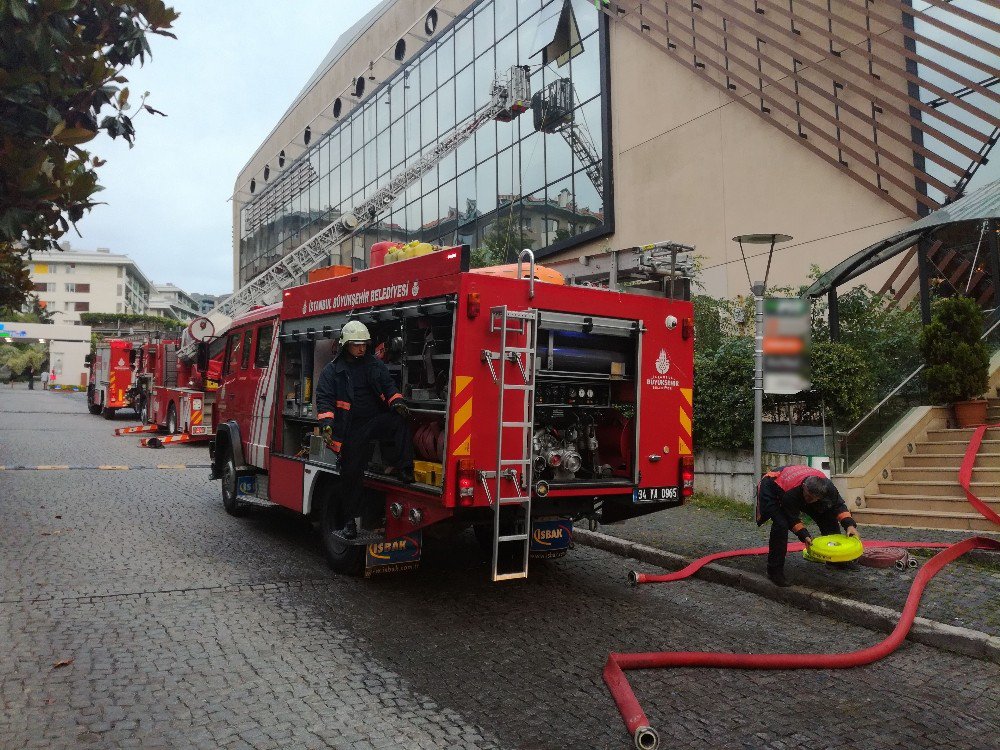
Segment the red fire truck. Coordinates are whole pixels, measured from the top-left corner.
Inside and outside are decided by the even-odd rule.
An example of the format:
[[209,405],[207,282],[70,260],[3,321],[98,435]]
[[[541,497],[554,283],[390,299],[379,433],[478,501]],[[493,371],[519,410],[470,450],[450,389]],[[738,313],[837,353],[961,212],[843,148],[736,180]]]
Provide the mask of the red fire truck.
[[136,354],[130,341],[119,339],[110,339],[97,344],[95,353],[86,355],[85,362],[88,368],[87,406],[91,414],[101,414],[107,419],[113,419],[119,408],[134,407],[130,392],[133,385],[133,368]]
[[136,348],[138,352],[135,397],[143,426],[116,430],[117,435],[129,435],[141,432],[166,432],[166,437],[144,439],[142,444],[159,447],[168,443],[204,441],[212,437],[212,412],[222,363],[220,353],[223,342],[219,341],[214,348],[207,342],[196,350],[197,356],[193,358],[178,357],[179,339],[152,338]]
[[[468,247],[456,247],[388,265],[286,289],[280,302],[239,316],[228,328],[211,446],[212,478],[221,480],[223,505],[235,516],[254,506],[280,505],[316,519],[330,565],[340,572],[357,573],[411,566],[419,559],[422,529],[445,525],[471,525],[492,556],[492,580],[527,577],[529,557],[564,554],[569,544],[573,519],[596,518],[608,523],[680,505],[692,491],[693,312],[691,302],[665,297],[664,287],[641,294],[615,284],[626,276],[616,253],[610,288],[538,282],[534,263],[506,276],[469,271]],[[409,407],[417,462],[415,484],[400,483],[384,472],[377,452],[364,478],[368,500],[359,538],[348,540],[338,532],[345,524],[338,493],[338,460],[319,436],[314,389],[323,368],[336,354],[340,329],[350,320],[362,321],[371,331],[373,348],[392,372]],[[646,280],[663,264],[650,262],[653,246],[627,251]]]

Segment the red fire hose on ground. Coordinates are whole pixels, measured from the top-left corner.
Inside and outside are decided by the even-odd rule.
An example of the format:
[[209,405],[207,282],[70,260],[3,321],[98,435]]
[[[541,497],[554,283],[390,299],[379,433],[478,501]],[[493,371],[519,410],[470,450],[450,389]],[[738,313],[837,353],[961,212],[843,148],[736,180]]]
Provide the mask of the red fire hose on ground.
[[[657,750],[660,740],[642,709],[625,675],[626,670],[678,667],[700,667],[742,669],[843,669],[872,663],[889,655],[901,645],[911,627],[926,585],[945,566],[974,549],[1000,551],[1000,541],[984,537],[971,537],[953,544],[909,542],[867,542],[866,547],[874,549],[905,548],[929,548],[942,549],[916,575],[907,597],[900,619],[890,635],[879,644],[858,651],[836,654],[741,654],[702,652],[611,653],[602,674],[638,750]],[[973,466],[984,434],[990,425],[978,428],[969,444],[959,475],[959,482],[971,503],[984,517],[1000,526],[1000,516],[971,492],[970,485]],[[767,554],[767,546],[716,553],[699,559],[677,572],[662,575],[632,574],[631,578],[636,584],[675,581],[688,577],[705,565],[717,560],[731,557]],[[805,545],[799,543],[789,545],[789,551],[801,551]]]

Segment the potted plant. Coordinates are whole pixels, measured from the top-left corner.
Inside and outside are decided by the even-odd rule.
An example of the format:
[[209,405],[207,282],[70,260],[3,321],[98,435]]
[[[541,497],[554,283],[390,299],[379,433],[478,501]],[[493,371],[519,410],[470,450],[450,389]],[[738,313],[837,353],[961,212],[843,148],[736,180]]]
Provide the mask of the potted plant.
[[938,300],[934,303],[931,323],[923,328],[921,339],[921,348],[925,363],[923,375],[931,403],[952,406],[955,424],[960,428],[984,424],[986,420],[988,403],[983,396],[988,386],[989,355],[985,343],[980,339],[984,321],[982,310],[973,299],[961,295]]

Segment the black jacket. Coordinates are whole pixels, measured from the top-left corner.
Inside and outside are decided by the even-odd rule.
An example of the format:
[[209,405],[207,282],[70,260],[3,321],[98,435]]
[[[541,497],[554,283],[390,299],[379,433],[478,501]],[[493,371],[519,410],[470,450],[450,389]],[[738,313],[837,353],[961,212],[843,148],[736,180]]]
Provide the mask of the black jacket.
[[[345,355],[343,350],[336,358],[325,366],[321,373],[316,391],[317,405],[317,418],[322,422],[329,419],[333,420],[333,449],[339,452],[343,442],[350,430],[353,387],[351,380],[350,370],[344,360]],[[367,352],[363,358],[365,376],[368,384],[387,407],[402,398],[385,364]]]
[[811,517],[823,514],[833,514],[844,529],[857,525],[850,513],[845,502],[839,492],[835,492],[835,496],[806,504],[801,483],[784,491],[775,479],[784,467],[779,467],[763,477],[758,487],[758,500],[757,523],[759,527],[776,513],[783,513],[787,520],[789,529],[802,541],[808,536],[808,532],[800,517],[805,510]]

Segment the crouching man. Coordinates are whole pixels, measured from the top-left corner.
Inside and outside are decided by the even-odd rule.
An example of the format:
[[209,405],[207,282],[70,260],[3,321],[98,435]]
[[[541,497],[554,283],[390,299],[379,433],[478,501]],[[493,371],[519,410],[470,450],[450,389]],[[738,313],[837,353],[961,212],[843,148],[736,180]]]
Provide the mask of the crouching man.
[[791,465],[778,468],[765,474],[757,488],[756,518],[758,527],[771,520],[767,566],[768,578],[778,586],[789,586],[784,574],[784,562],[787,551],[789,530],[808,546],[813,538],[800,517],[803,511],[815,521],[823,535],[838,534],[841,526],[848,536],[858,536],[857,525],[835,485],[822,471],[802,465]]
[[379,440],[386,458],[391,458],[392,475],[405,482],[413,482],[413,451],[411,430],[407,419],[409,412],[385,365],[369,352],[371,337],[366,325],[352,320],[342,329],[339,353],[321,372],[316,392],[318,417],[324,439],[329,447],[340,456],[340,482],[341,496],[347,521],[341,535],[351,540],[357,536],[357,518],[361,513],[364,494],[363,476],[372,454],[371,440]]

